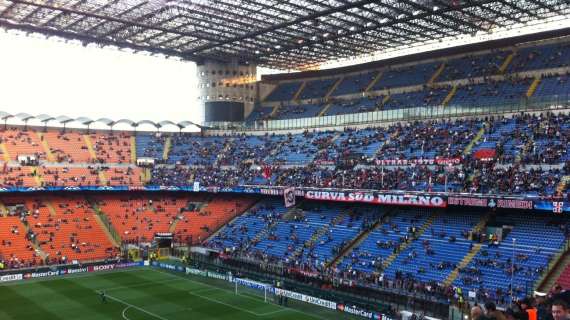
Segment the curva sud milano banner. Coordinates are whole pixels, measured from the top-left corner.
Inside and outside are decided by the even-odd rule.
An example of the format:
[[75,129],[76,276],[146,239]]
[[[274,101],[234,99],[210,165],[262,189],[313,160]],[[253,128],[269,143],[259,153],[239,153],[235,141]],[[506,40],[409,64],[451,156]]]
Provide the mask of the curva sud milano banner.
[[305,198],[315,200],[337,201],[342,202],[353,202],[377,204],[414,206],[444,208],[448,205],[446,201],[442,196],[440,196],[405,194],[397,194],[373,192],[355,192],[333,191],[312,191],[305,191]]
[[[440,208],[445,208],[449,206],[466,207],[477,207],[511,209],[545,211],[559,214],[564,213],[570,213],[570,199],[555,199],[536,197],[514,196],[493,196],[470,194],[444,194],[424,192],[414,192],[355,190],[347,191],[343,190],[321,189],[302,187],[294,189],[293,193],[297,197],[315,200],[362,203]],[[188,186],[160,186],[154,185],[134,187],[130,186],[94,186],[72,187],[20,187],[0,188],[0,193],[19,192],[55,192],[64,191],[68,192],[95,191],[117,191],[178,192],[238,193],[243,194],[257,194],[275,196],[283,196],[285,187],[257,186],[213,187],[205,187],[196,183]]]

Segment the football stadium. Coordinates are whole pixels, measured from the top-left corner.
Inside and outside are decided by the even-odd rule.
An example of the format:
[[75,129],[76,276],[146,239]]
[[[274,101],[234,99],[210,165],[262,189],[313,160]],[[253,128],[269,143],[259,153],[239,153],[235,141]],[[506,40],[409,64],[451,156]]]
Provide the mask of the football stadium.
[[[0,320],[49,319],[97,319],[150,320],[209,319],[554,320],[570,319],[570,99],[570,2],[566,0],[0,0],[0,189]],[[122,55],[101,78],[94,80],[97,56]],[[53,43],[78,59],[80,64],[61,62],[50,51]],[[184,74],[181,80],[162,75],[167,66]],[[124,75],[147,85],[129,91]],[[158,87],[178,90],[180,105]],[[123,68],[139,58],[145,63],[130,72]],[[33,41],[26,51],[11,50],[25,41]]]

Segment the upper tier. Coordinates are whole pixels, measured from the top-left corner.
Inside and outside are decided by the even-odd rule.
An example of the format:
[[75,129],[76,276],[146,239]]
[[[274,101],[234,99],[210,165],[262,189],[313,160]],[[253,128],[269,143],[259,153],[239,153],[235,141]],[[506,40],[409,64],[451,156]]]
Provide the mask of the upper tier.
[[528,43],[516,46],[432,59],[399,65],[387,65],[377,69],[339,75],[277,82],[270,94],[251,113],[245,122],[250,124],[264,120],[277,120],[322,117],[365,112],[412,108],[413,107],[451,107],[472,108],[491,105],[522,104],[527,101],[540,100],[551,100],[560,101],[561,97],[567,98],[570,88],[567,81],[567,76],[570,65],[570,39],[565,38],[538,43]]

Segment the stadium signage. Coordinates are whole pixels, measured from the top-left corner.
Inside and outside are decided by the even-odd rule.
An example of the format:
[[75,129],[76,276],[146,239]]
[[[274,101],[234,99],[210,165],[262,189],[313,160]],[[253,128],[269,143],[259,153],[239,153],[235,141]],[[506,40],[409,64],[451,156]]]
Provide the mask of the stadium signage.
[[176,266],[168,264],[162,263],[160,263],[159,266],[161,268],[169,270],[176,270]]
[[414,159],[410,160],[406,159],[390,159],[386,160],[386,159],[381,160],[381,159],[376,160],[376,165],[385,166],[397,166],[420,165],[457,165],[461,163],[461,158],[437,158],[435,159]]
[[330,309],[336,310],[337,306],[336,302],[331,301],[322,299],[291,291],[277,288],[274,288],[276,296],[281,296],[304,302],[311,304],[316,305]]
[[234,280],[236,284],[258,290],[262,290],[271,289],[272,287],[273,286],[262,283],[246,279],[239,278],[235,278]]
[[56,276],[60,275],[60,271],[48,271],[44,272],[37,272],[24,274],[23,278],[28,279],[41,278],[45,277]]
[[395,194],[370,192],[366,193],[358,192],[342,192],[322,191],[305,191],[305,198],[315,200],[324,200],[346,202],[357,202],[382,204],[401,205],[406,205],[426,207],[446,207],[447,203],[444,198],[440,196],[422,195],[413,195],[405,194],[401,195]]
[[516,199],[501,199],[478,197],[463,197],[450,196],[448,199],[448,205],[461,206],[484,207],[494,208],[517,209],[531,210],[535,208],[534,201],[530,200]]
[[207,277],[215,279],[224,280],[228,280],[228,277],[222,274],[215,272],[208,271],[207,273]]
[[116,267],[115,266],[114,264],[110,264],[106,265],[101,265],[90,267],[90,272],[96,272],[103,271],[112,270]]
[[209,274],[205,271],[199,270],[200,269],[188,268],[187,266],[186,270],[186,274],[196,275],[198,276],[207,277],[208,275]]
[[70,274],[85,273],[89,271],[87,267],[83,267],[85,268],[79,268],[67,269],[61,270],[61,275]]
[[128,263],[120,263],[115,265],[115,268],[118,269],[131,268],[129,267],[142,266],[143,264],[143,262],[132,262]]
[[22,280],[23,279],[23,275],[21,274],[10,274],[12,275],[8,275],[0,276],[0,282],[6,282]]

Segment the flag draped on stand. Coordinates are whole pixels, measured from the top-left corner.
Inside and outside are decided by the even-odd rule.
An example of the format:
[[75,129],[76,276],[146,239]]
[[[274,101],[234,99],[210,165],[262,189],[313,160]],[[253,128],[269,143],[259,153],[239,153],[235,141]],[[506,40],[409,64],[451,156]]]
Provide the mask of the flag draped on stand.
[[294,206],[295,206],[296,203],[295,188],[288,188],[284,190],[284,199],[285,207],[288,208]]

